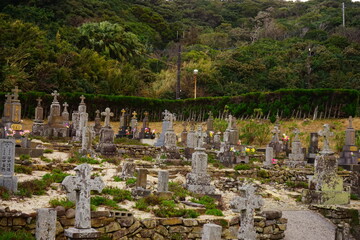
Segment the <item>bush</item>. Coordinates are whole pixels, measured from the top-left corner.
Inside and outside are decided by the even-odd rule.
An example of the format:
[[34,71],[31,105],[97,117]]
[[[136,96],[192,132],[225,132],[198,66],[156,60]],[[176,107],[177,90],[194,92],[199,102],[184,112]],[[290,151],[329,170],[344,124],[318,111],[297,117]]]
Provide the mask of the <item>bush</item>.
[[270,134],[271,132],[269,126],[269,124],[263,123],[258,123],[254,121],[251,120],[251,121],[245,124],[240,130],[240,139],[246,144],[250,144],[248,145],[255,144],[262,145],[266,143],[269,139]]
[[267,171],[263,169],[262,169],[258,171],[257,176],[261,178],[269,178],[269,174],[268,171]]
[[98,196],[94,196],[93,198],[92,196],[90,201],[92,205],[97,206],[103,205],[118,210],[119,208],[119,207],[115,201],[107,198],[106,197]]
[[107,187],[103,189],[101,193],[103,194],[107,194],[113,196],[113,200],[118,203],[123,201],[126,200],[132,200],[131,192],[127,190],[120,189],[115,187]]
[[0,198],[4,200],[9,200],[10,198],[10,194],[9,192],[5,187],[1,186],[0,187]]
[[215,199],[211,197],[204,195],[206,196],[201,197],[198,199],[191,199],[192,202],[198,203],[204,205],[206,209],[212,209],[216,208]]
[[250,170],[252,167],[248,164],[239,164],[235,166],[234,169],[237,170]]
[[45,153],[53,153],[55,151],[52,149],[46,149],[42,152]]
[[54,208],[58,206],[62,206],[66,209],[73,208],[75,207],[75,203],[69,200],[65,197],[66,198],[52,199],[50,200],[49,203],[52,208]]
[[14,169],[15,173],[22,173],[30,175],[32,174],[32,168],[27,166],[16,164],[15,165]]
[[145,156],[141,159],[145,161],[153,162],[155,160],[150,156]]
[[71,175],[63,172],[59,169],[53,169],[50,175],[49,173],[48,173],[43,176],[42,179],[47,182],[52,183],[61,183],[64,179],[65,177]]
[[126,185],[131,185],[136,183],[137,181],[137,179],[135,178],[128,178],[126,181]]
[[142,211],[149,211],[149,206],[144,198],[142,198],[135,202],[135,206],[134,207]]
[[25,154],[21,154],[19,158],[20,158],[20,161],[29,160],[31,159],[30,156],[31,155]]
[[220,216],[224,216],[221,210],[217,209],[210,209],[206,210],[205,214],[208,215]]
[[192,194],[179,183],[175,182],[169,182],[169,191],[170,191],[174,193],[173,196],[174,199],[184,201],[186,197],[191,195]]

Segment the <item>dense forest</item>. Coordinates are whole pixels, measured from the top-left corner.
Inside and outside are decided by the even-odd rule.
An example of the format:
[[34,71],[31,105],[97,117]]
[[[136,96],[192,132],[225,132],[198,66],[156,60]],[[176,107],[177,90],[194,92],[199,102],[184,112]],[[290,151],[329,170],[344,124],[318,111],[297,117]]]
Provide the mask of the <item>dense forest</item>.
[[302,88],[306,89],[319,88],[340,88],[360,90],[360,2],[345,1],[345,28],[342,19],[342,0],[311,0],[307,2],[290,2],[278,0],[175,0],[171,1],[159,0],[1,0],[0,5],[0,90],[7,91],[18,84],[24,92],[32,90],[50,92],[55,89],[60,91],[141,96],[174,99],[177,73],[178,50],[181,45],[181,98],[193,98],[194,79],[193,70],[198,68],[197,81],[197,96],[232,96],[253,91],[271,91],[283,88]]

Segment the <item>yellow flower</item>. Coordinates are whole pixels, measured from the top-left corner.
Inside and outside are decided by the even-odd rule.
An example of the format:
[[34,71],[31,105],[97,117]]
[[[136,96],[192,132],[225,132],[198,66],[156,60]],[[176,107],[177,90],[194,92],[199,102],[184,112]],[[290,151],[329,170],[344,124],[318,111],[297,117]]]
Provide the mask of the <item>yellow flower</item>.
[[255,148],[252,148],[251,151],[254,152],[255,152]]
[[247,152],[250,152],[250,148],[245,148],[246,153]]

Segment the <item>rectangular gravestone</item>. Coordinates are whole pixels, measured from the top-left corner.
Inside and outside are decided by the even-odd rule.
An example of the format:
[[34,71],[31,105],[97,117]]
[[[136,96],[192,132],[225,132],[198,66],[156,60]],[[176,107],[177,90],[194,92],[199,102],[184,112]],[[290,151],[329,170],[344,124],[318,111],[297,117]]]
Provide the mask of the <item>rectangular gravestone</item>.
[[169,172],[165,170],[160,170],[158,173],[158,192],[167,192],[168,190],[169,174]]
[[39,208],[41,209],[37,209],[36,232],[36,240],[55,240],[56,232],[56,227],[57,213],[55,209],[53,208]]
[[209,223],[204,225],[203,228],[202,240],[221,240],[222,227],[220,225],[212,224]]
[[0,186],[4,187],[10,191],[15,192],[17,191],[17,178],[14,174],[15,154],[15,140],[13,139],[0,139]]

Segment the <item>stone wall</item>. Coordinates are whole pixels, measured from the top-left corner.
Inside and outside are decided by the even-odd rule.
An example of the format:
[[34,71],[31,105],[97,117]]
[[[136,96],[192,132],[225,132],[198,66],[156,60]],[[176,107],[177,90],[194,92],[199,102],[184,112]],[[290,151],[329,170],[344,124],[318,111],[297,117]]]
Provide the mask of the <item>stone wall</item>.
[[356,239],[360,239],[360,209],[351,208],[347,207],[332,206],[314,205],[310,205],[310,209],[318,212],[328,219],[336,225],[337,225],[344,222],[344,223],[348,223],[350,226],[350,231],[354,238]]
[[150,156],[154,158],[156,157],[159,152],[160,154],[160,149],[161,148],[152,146],[132,145],[117,145],[118,151],[120,154],[120,156],[124,155],[128,155],[130,157],[136,158],[140,158],[140,159],[145,156]]
[[[123,240],[154,240],[179,239],[200,240],[201,238],[203,225],[210,222],[223,226],[222,239],[236,239],[239,226],[239,217],[235,217],[229,220],[225,218],[215,217],[208,219],[163,218],[155,218],[138,220],[134,218],[132,214],[128,212],[112,211],[98,211],[92,213],[92,217],[91,221],[92,227],[106,235],[112,239]],[[274,239],[283,239],[287,224],[287,219],[282,218],[282,211],[264,211],[262,214],[255,217],[255,227],[258,234],[258,238],[263,240]],[[36,213],[26,214],[19,212],[15,210],[11,211],[8,209],[0,209],[0,228],[8,231],[25,230],[35,234],[36,224]],[[66,212],[62,207],[57,207],[57,219],[56,240],[66,240],[63,235],[64,229],[74,225],[74,210],[69,208]]]

